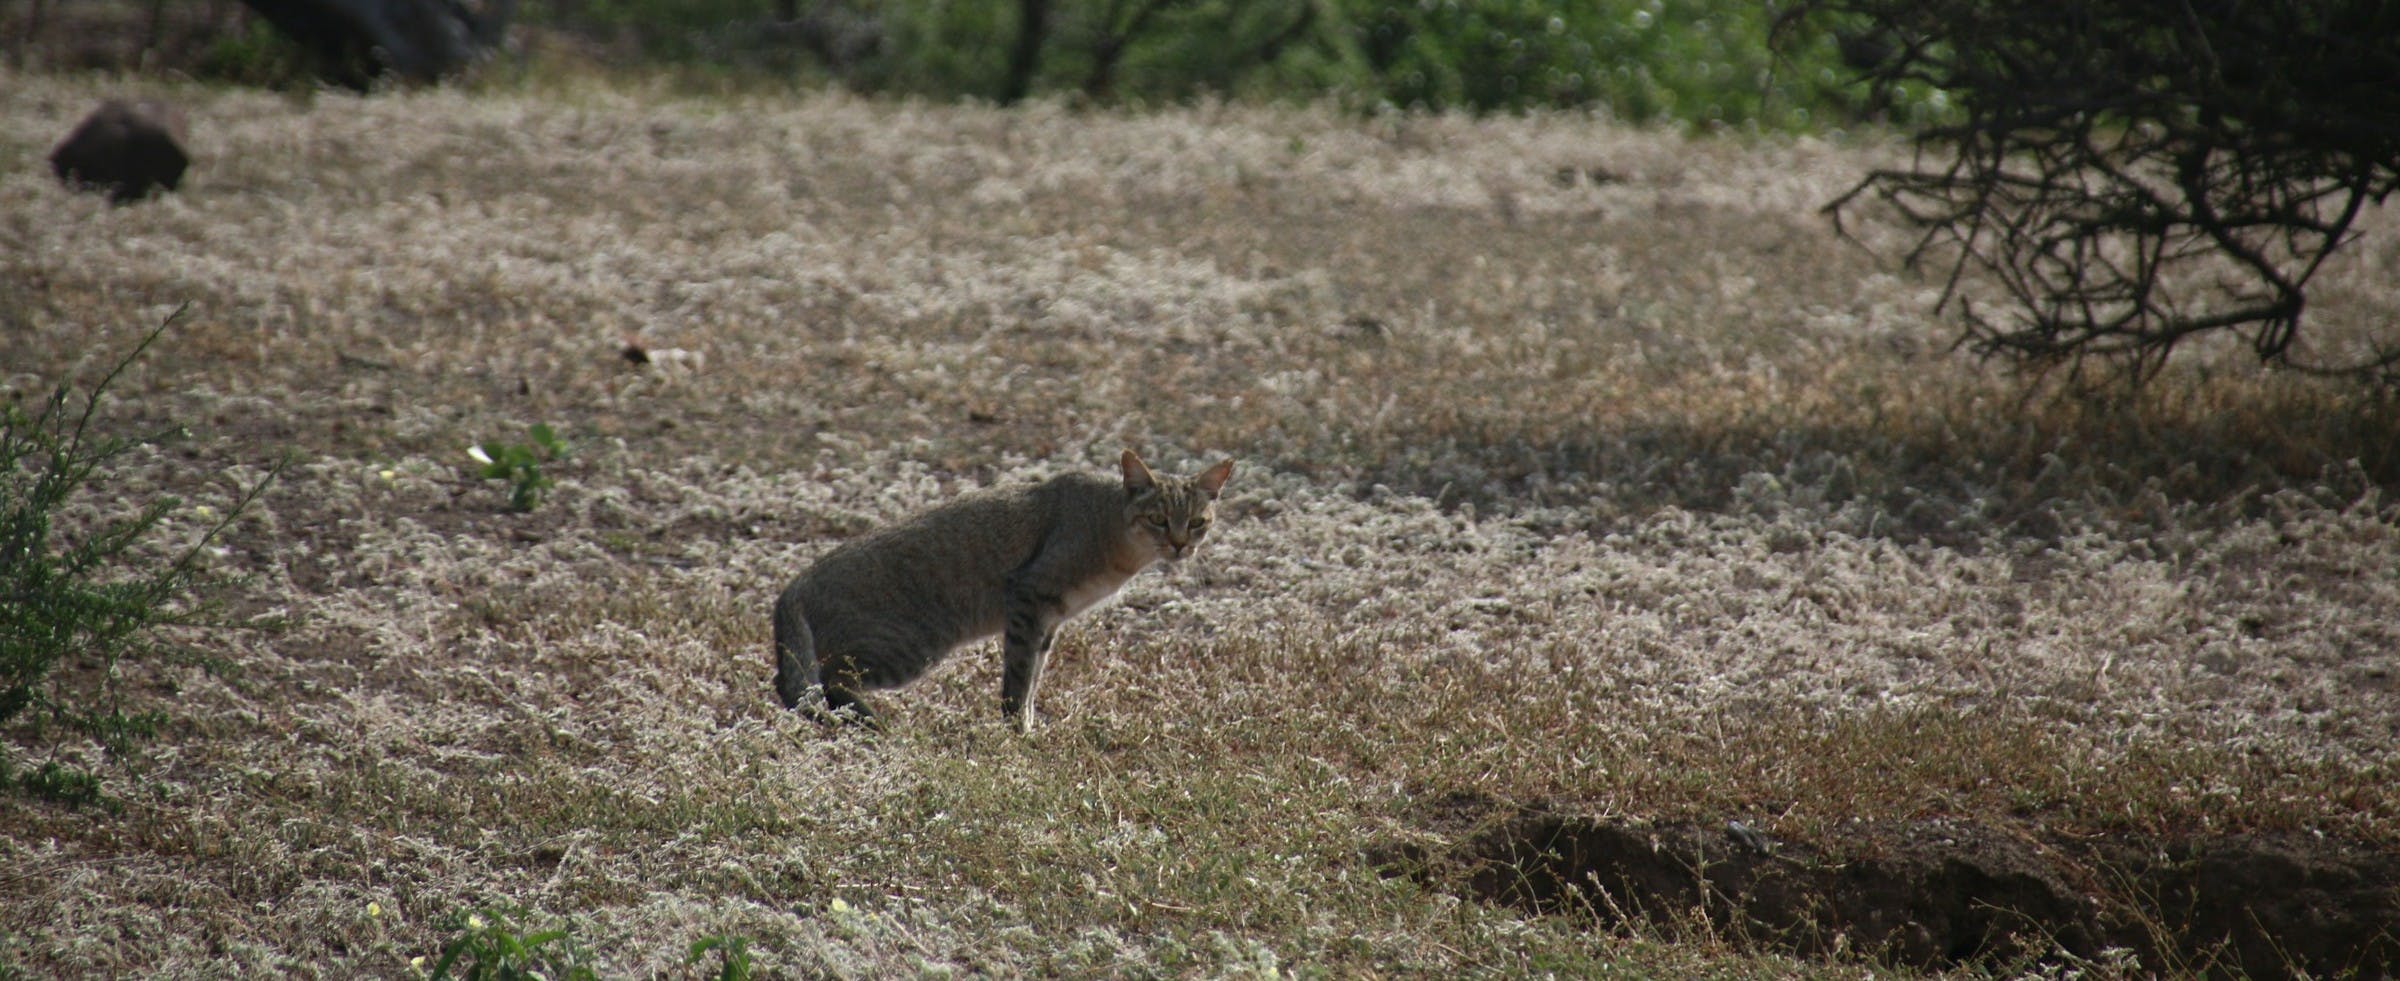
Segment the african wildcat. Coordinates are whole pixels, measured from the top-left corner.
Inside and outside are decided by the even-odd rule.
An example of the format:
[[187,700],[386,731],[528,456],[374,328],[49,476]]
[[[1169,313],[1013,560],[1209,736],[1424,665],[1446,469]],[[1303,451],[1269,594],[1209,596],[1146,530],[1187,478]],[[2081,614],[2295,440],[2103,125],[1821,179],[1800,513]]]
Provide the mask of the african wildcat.
[[783,591],[774,608],[776,690],[785,707],[799,707],[805,698],[817,712],[847,708],[872,721],[859,693],[908,684],[960,645],[1004,631],[1002,710],[1023,731],[1030,731],[1041,672],[1059,624],[1114,593],[1133,575],[1156,561],[1181,559],[1193,551],[1211,523],[1213,505],[1232,470],[1229,459],[1194,477],[1157,476],[1129,449],[1121,456],[1122,484],[1082,474],[1062,475],[1037,485],[975,493],[833,549]]

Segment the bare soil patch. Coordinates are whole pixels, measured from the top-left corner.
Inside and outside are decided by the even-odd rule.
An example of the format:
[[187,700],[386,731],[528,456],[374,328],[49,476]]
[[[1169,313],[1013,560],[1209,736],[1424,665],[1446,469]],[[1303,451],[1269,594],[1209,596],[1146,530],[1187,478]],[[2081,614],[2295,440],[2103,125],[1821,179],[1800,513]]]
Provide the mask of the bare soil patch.
[[2400,854],[2309,834],[2064,837],[2028,828],[1970,820],[1854,823],[1819,844],[1778,841],[1737,820],[1715,825],[1583,817],[1537,808],[1452,800],[1430,823],[1471,828],[1444,851],[1411,844],[1369,851],[1370,860],[1473,899],[1544,913],[1584,917],[1600,928],[1706,933],[1811,956],[1867,956],[1893,965],[1934,970],[2104,963],[2161,975],[2230,970],[2252,977],[2317,976],[2387,977],[2400,961]]

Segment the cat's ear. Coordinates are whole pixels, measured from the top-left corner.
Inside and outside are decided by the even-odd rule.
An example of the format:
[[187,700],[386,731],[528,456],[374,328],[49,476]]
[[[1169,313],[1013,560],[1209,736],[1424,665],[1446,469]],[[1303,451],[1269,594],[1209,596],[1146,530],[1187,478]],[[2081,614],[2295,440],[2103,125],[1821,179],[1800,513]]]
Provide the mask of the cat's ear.
[[1156,477],[1132,449],[1125,449],[1122,454],[1120,461],[1126,488],[1132,491],[1144,491],[1156,486]]
[[1218,497],[1223,487],[1230,477],[1234,461],[1227,459],[1201,473],[1196,479],[1198,486],[1212,498]]

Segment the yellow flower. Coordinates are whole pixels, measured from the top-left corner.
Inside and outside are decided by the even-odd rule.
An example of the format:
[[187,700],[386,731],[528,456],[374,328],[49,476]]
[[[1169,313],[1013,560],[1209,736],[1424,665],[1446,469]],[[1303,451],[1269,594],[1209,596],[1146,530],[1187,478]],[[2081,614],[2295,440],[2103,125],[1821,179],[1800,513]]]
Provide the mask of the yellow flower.
[[390,468],[386,468],[379,471],[379,475],[381,479],[388,482],[396,479],[396,471]]
[[482,930],[486,925],[485,920],[478,914],[470,913],[466,920],[466,926],[471,930]]
[[829,907],[831,911],[837,914],[846,914],[851,910],[851,906],[845,900],[838,898],[834,898],[831,902]]
[[371,918],[379,918],[382,914],[382,909],[378,902],[371,901],[367,904],[366,911],[367,915]]

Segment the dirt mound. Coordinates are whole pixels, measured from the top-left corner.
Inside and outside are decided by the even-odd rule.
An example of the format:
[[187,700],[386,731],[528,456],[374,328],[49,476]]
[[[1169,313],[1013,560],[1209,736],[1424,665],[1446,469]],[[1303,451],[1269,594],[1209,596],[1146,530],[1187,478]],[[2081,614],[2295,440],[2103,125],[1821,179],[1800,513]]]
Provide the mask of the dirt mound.
[[[1813,956],[1863,955],[1899,965],[1925,968],[2131,959],[2144,971],[2174,973],[2223,968],[2262,978],[2299,974],[2389,978],[2400,965],[2400,855],[2317,838],[2233,836],[2171,840],[2045,840],[2005,829],[1942,821],[1902,825],[1857,825],[1829,847],[1777,842],[1744,825],[1650,824],[1581,818],[1525,809],[1495,809],[1443,854],[1416,847],[1386,848],[1376,859],[1473,898],[1542,912],[1580,913],[1612,927],[1637,922],[1672,934],[1696,930]],[[1458,824],[1456,803],[1442,823]]]

